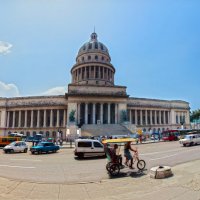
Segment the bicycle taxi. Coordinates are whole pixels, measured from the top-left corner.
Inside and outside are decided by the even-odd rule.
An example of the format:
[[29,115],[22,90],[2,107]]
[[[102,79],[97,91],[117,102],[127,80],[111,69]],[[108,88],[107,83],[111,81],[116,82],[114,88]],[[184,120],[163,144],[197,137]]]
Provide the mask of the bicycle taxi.
[[[106,164],[106,168],[108,172],[111,176],[115,176],[119,175],[121,169],[123,169],[127,167],[121,163],[120,159],[118,159],[121,156],[119,155],[118,155],[117,159],[116,156],[113,156],[112,149],[113,148],[110,148],[111,145],[118,144],[118,150],[117,154],[119,154],[120,151],[120,148],[126,144],[128,142],[135,142],[137,141],[133,138],[121,138],[117,139],[106,139],[101,142],[104,144],[106,156],[108,160],[108,163]],[[137,163],[137,165],[136,165],[139,170],[144,170],[145,166],[146,166],[146,162],[144,160],[140,159],[138,153],[138,149],[137,152],[133,153],[133,162],[132,166],[136,161]]]

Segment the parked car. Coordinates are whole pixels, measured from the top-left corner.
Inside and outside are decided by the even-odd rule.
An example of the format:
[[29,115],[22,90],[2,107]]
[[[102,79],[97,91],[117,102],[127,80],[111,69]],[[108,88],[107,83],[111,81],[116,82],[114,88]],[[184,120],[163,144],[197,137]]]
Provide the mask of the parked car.
[[16,141],[14,142],[13,142],[3,148],[4,152],[7,153],[19,152],[23,152],[26,153],[28,149],[28,145],[23,141]]
[[51,142],[41,142],[36,145],[38,146],[34,146],[30,148],[31,153],[34,154],[36,153],[40,154],[44,152],[46,153],[53,152],[55,153],[56,152],[60,149],[60,147]]
[[180,144],[182,144],[184,146],[190,146],[198,144],[200,144],[200,134],[193,134],[189,135],[185,135],[185,137],[184,138],[179,140]]
[[75,149],[74,154],[80,158],[82,158],[86,156],[105,156],[105,153],[103,144],[100,143],[100,141],[91,139],[78,139],[76,140],[75,141]]

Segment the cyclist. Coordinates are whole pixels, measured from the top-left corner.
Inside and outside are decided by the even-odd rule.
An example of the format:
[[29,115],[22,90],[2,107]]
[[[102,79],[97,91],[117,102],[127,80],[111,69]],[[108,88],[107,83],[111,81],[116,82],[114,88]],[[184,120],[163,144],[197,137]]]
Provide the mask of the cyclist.
[[122,165],[122,156],[117,154],[118,145],[116,144],[114,144],[114,148],[111,149],[111,155],[113,160],[116,161],[121,165]]
[[125,163],[124,164],[128,166],[128,162],[131,162],[129,164],[129,168],[133,169],[133,165],[132,167],[133,163],[133,158],[130,151],[132,151],[136,153],[137,153],[137,149],[136,148],[132,148],[131,146],[131,142],[127,142],[124,147],[124,155],[126,159]]

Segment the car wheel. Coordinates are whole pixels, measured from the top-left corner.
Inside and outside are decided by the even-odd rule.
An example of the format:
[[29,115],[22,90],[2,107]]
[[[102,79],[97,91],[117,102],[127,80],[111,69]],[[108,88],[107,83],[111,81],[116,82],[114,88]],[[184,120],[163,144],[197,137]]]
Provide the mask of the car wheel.
[[5,151],[3,152],[7,154],[9,152],[7,150],[3,150]]
[[26,153],[27,153],[27,148],[25,148],[23,152]]
[[186,145],[187,144],[183,144],[184,148]]
[[35,154],[35,152],[33,151],[30,153]]
[[41,154],[43,152],[40,150],[39,149],[38,154]]
[[14,150],[12,149],[10,149],[10,153],[14,153]]

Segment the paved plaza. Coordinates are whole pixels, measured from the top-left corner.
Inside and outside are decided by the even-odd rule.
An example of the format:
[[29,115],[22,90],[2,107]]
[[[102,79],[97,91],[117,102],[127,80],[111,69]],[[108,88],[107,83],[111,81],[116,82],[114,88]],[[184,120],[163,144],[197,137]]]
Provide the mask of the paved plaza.
[[[181,146],[176,142],[165,143],[161,142],[141,145],[138,145],[141,157],[147,162],[146,170],[138,173],[137,169],[131,171],[127,168],[121,172],[119,177],[115,178],[110,178],[105,169],[106,159],[84,159],[78,160],[73,157],[73,149],[67,148],[62,149],[56,154],[30,155],[30,153],[24,154],[4,154],[0,149],[0,200],[9,199],[21,200],[22,199],[61,199],[65,200],[94,199],[134,199],[138,200],[143,199],[154,200],[158,199],[167,200],[176,200],[180,199],[195,200],[200,200],[200,167],[199,145],[187,148]],[[172,167],[173,176],[165,179],[152,179],[149,175],[149,170],[152,166],[156,166],[160,163],[167,164]]]
[[4,200],[9,199],[15,200],[30,199],[40,200],[46,199],[51,200],[49,199],[56,200],[62,199],[69,200],[89,200],[87,199],[98,200],[102,199],[106,200],[117,199],[129,200],[127,199],[148,200],[180,200],[200,200],[200,160],[198,160],[175,166],[173,169],[174,176],[169,178],[160,180],[158,179],[151,179],[148,175],[140,176],[140,174],[133,176],[111,179],[104,180],[99,182],[71,184],[48,184],[32,182],[28,182],[5,179],[6,178],[0,178],[0,199]]

